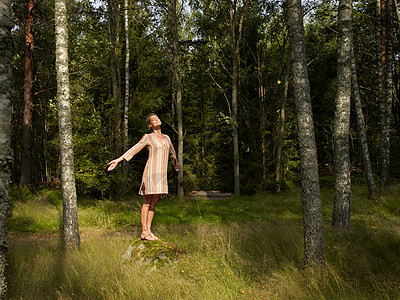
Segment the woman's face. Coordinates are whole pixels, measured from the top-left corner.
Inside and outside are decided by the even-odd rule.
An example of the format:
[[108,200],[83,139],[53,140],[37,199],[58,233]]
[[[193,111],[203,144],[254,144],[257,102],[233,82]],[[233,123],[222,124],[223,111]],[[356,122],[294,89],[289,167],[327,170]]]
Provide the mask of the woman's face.
[[154,129],[155,129],[161,126],[162,123],[161,122],[157,115],[152,115],[149,120],[150,123],[149,126],[150,127]]

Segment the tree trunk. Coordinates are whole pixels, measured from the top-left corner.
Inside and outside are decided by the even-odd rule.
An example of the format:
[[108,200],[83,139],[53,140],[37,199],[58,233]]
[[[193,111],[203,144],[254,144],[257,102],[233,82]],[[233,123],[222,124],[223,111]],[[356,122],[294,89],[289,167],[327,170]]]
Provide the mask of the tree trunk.
[[179,166],[178,177],[178,197],[184,197],[183,182],[183,133],[182,110],[182,92],[180,72],[179,55],[179,42],[178,25],[177,4],[177,0],[173,0],[172,3],[173,41],[173,65],[175,78],[176,100],[176,104],[178,127],[178,162]]
[[68,36],[67,15],[66,0],[55,0],[55,22],[56,44],[56,62],[57,84],[58,113],[60,145],[61,169],[61,179],[63,199],[63,237],[65,248],[80,248],[80,238],[78,225],[77,204],[77,198],[75,184],[74,167],[73,144],[72,127],[70,103],[69,75],[68,56]]
[[35,5],[34,0],[26,0],[27,14],[25,29],[25,54],[24,89],[24,109],[22,131],[22,145],[21,158],[20,181],[20,187],[31,183],[32,177],[32,119],[33,97],[33,88],[34,84],[33,67],[34,39],[34,14],[33,10]]
[[378,98],[380,114],[380,126],[381,126],[380,130],[382,134],[382,127],[383,125],[382,120],[383,116],[382,116],[384,100],[384,88],[383,84],[385,75],[385,70],[383,66],[385,65],[386,53],[386,32],[385,9],[384,0],[377,0],[376,15],[376,21],[377,27],[376,32],[377,54],[377,78]]
[[13,65],[13,44],[11,31],[13,27],[13,21],[11,6],[11,1],[3,1],[0,5],[0,67],[0,157],[0,299],[5,299],[7,287],[6,275],[7,267],[7,259],[8,243],[7,239],[8,227],[8,220],[11,214],[10,205],[9,185],[11,173],[12,152],[10,143],[11,131],[11,102],[13,87],[12,67]]
[[290,62],[288,58],[288,60],[286,63],[285,75],[284,82],[284,87],[282,97],[280,116],[281,123],[278,142],[276,162],[276,167],[275,172],[276,176],[275,178],[278,184],[277,192],[278,191],[279,193],[280,189],[280,185],[281,187],[280,181],[282,177],[281,163],[282,157],[283,138],[285,127],[285,122],[286,114],[285,116],[287,98],[289,83]]
[[354,45],[352,42],[351,53],[351,60],[352,80],[352,84],[354,100],[354,104],[356,113],[358,132],[361,148],[363,160],[363,167],[364,173],[369,191],[370,198],[373,198],[376,194],[376,186],[373,174],[370,158],[368,146],[367,136],[361,102],[359,89],[358,82],[356,64],[354,52]]
[[291,61],[291,68],[293,76],[293,85],[296,107],[300,153],[301,189],[301,193],[303,212],[304,238],[304,262],[305,266],[315,266],[322,265],[325,259],[324,249],[322,216],[321,207],[320,194],[315,137],[310,92],[310,87],[308,78],[306,56],[303,19],[303,14],[301,4],[301,0],[287,0],[287,17],[289,37],[289,50]]
[[108,24],[109,36],[109,42],[111,46],[110,65],[112,81],[112,92],[114,100],[114,125],[115,141],[116,153],[122,153],[121,132],[121,117],[122,115],[121,110],[122,106],[121,95],[121,88],[120,90],[121,83],[120,74],[118,64],[117,50],[116,23],[115,9],[113,0],[108,0],[108,10],[109,20]]
[[[384,190],[388,190],[390,186],[390,134],[393,92],[393,47],[392,43],[393,35],[393,21],[392,17],[393,6],[392,1],[388,0],[387,3],[382,5],[381,17],[384,21],[383,30],[386,34],[382,34],[382,46],[385,42],[384,36],[386,35],[386,51],[382,51],[382,68],[384,75],[382,78],[382,88],[383,86],[383,82],[385,83],[383,96],[381,100],[380,108],[381,128],[381,136],[380,140],[381,150],[381,185]],[[382,0],[382,4],[386,1]]]
[[236,36],[236,15],[237,11],[236,2],[235,0],[233,4],[230,0],[230,27],[231,31],[230,34],[231,44],[232,66],[232,115],[233,123],[232,127],[233,143],[234,171],[234,194],[240,194],[240,182],[239,159],[239,149],[238,126],[237,114],[238,106],[237,102],[238,88],[238,67],[240,44],[242,33],[243,23],[246,11],[248,0],[246,0],[244,4],[242,12],[239,23],[238,33]]
[[[124,110],[124,127],[123,125],[124,136],[123,151],[128,151],[128,121],[129,99],[129,94],[130,90],[129,83],[129,58],[130,54],[129,43],[129,27],[128,0],[125,0],[125,9],[124,13],[125,29],[125,37],[126,41],[125,46],[125,89]],[[124,173],[126,174],[128,171],[127,164],[124,164]]]
[[265,101],[265,90],[263,74],[263,67],[264,63],[263,50],[258,43],[257,45],[257,69],[258,87],[258,91],[260,111],[260,129],[261,139],[262,161],[262,177],[264,181],[266,178],[266,161],[265,140],[265,107],[264,109]]
[[339,4],[338,19],[339,30],[338,39],[338,59],[336,105],[334,128],[334,148],[335,190],[334,205],[332,219],[332,225],[337,228],[342,228],[346,229],[350,226],[351,196],[350,167],[349,142],[350,120],[351,94],[351,53],[352,31],[352,0],[340,0]]

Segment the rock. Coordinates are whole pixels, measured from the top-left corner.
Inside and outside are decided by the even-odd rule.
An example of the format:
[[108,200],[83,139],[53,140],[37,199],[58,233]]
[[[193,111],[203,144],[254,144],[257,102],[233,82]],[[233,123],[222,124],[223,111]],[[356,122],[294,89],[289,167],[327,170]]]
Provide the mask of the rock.
[[160,239],[156,241],[144,241],[139,238],[131,243],[126,252],[122,257],[123,262],[132,261],[136,262],[138,265],[147,267],[151,270],[158,268],[163,267],[168,264],[173,263],[179,260],[179,258],[184,256],[187,252],[176,245],[172,243],[164,241]]

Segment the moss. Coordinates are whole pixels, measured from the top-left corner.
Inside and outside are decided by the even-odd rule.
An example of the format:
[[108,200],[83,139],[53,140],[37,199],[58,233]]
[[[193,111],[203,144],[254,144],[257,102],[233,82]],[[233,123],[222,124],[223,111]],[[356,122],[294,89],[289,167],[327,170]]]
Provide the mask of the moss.
[[165,266],[171,263],[177,262],[179,258],[184,256],[187,252],[176,245],[172,243],[164,241],[160,239],[156,241],[144,241],[139,238],[131,243],[123,257],[124,262],[130,261],[134,261],[140,265],[148,268],[152,270],[156,268],[160,268]]

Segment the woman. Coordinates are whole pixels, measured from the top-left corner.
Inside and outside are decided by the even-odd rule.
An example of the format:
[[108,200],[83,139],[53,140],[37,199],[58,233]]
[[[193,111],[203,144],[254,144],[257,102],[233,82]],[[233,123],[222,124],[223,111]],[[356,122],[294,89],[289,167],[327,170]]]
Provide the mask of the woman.
[[175,150],[169,137],[161,133],[161,122],[157,115],[153,113],[147,117],[146,122],[152,130],[152,133],[144,135],[140,141],[126,152],[120,157],[114,160],[109,163],[108,171],[113,170],[122,159],[128,161],[146,146],[149,151],[149,156],[143,173],[142,182],[140,187],[139,194],[144,196],[144,203],[141,212],[141,220],[142,228],[141,239],[151,241],[159,239],[151,232],[151,226],[156,206],[158,202],[160,195],[164,194],[168,194],[167,169],[168,165],[168,155],[172,156],[175,170],[178,171],[178,165]]

